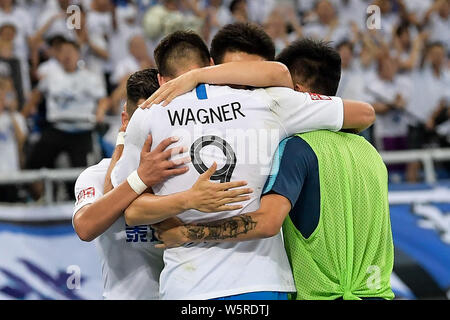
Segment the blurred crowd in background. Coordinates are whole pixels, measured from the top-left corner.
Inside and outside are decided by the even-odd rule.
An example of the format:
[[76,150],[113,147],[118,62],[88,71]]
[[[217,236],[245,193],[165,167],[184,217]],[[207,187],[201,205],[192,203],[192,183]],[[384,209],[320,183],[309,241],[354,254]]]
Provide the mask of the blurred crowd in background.
[[[380,150],[397,150],[445,147],[449,146],[450,126],[449,118],[450,78],[449,50],[450,46],[450,0],[159,0],[77,0],[0,0],[0,175],[24,169],[67,167],[85,167],[112,153],[125,97],[126,80],[130,74],[141,69],[154,67],[153,50],[161,38],[174,30],[191,29],[198,32],[208,44],[217,31],[226,24],[236,22],[251,22],[260,24],[273,39],[277,53],[298,37],[309,37],[331,42],[341,55],[343,71],[338,95],[346,99],[356,99],[372,103],[377,113],[376,125],[362,134]],[[0,201],[37,201],[42,194],[40,187],[22,188],[0,186]],[[422,181],[420,163],[388,167],[401,180],[412,182]],[[368,24],[376,22],[377,10],[373,11],[373,4],[379,9],[380,27],[369,28]],[[444,176],[450,172],[444,168]]]

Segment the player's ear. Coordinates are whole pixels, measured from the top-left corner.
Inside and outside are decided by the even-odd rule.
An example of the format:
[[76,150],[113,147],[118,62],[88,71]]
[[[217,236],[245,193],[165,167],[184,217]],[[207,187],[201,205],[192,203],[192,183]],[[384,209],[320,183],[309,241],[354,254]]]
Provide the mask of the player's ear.
[[300,84],[296,83],[294,87],[294,90],[298,92],[308,92],[311,90],[307,90],[309,89]]
[[165,82],[166,84],[166,82],[164,78],[164,77],[161,76],[159,72],[157,76],[157,77],[159,85],[162,86]]
[[123,112],[122,110],[121,117],[122,125],[126,125],[127,124],[129,120],[129,116],[127,112],[124,110]]

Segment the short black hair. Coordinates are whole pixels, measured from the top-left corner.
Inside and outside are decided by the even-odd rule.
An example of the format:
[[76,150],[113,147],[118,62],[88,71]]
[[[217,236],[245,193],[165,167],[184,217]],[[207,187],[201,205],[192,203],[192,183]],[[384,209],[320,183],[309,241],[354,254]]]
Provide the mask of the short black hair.
[[128,78],[126,87],[127,93],[127,105],[126,110],[130,118],[134,112],[137,108],[139,99],[146,99],[150,97],[155,91],[159,89],[158,74],[158,70],[153,68],[151,69],[145,69],[134,73]]
[[183,62],[187,59],[198,64],[201,67],[208,66],[210,62],[210,54],[207,46],[199,35],[192,31],[176,31],[163,38],[154,51],[155,62],[160,73],[163,76],[175,77],[180,66],[184,65]]
[[229,24],[220,29],[213,39],[211,45],[211,55],[215,63],[218,64],[222,63],[224,57],[227,52],[244,52],[248,54],[254,54],[260,56],[266,60],[273,61],[275,57],[275,47],[273,42],[269,35],[258,25],[250,23],[232,23],[234,24]]
[[293,78],[294,82],[301,83],[315,93],[331,96],[335,96],[338,88],[341,76],[341,59],[339,54],[328,42],[318,41],[310,39],[301,39],[294,42],[286,48],[278,55],[277,60],[287,66]]

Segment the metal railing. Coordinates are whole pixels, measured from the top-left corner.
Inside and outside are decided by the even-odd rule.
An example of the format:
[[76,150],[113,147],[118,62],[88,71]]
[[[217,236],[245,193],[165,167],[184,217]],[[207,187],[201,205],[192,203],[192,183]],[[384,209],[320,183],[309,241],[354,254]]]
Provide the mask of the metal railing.
[[398,151],[380,152],[383,159],[386,164],[393,164],[406,163],[421,162],[423,166],[424,170],[425,182],[431,184],[436,182],[437,180],[435,168],[435,162],[446,161],[450,160],[450,147],[445,149],[434,149],[416,150]]
[[[46,204],[51,204],[55,202],[53,197],[54,193],[54,182],[74,182],[85,168],[74,168],[72,169],[51,169],[29,170],[25,170],[17,172],[5,173],[0,173],[0,185],[23,184],[31,183],[39,181],[43,181],[45,189],[44,200]],[[386,164],[410,163],[415,162],[421,162],[424,169],[425,181],[431,184],[437,181],[435,166],[435,162],[444,161],[450,161],[450,148],[446,149],[433,149],[419,150],[397,151],[382,152],[380,153]]]
[[6,173],[2,172],[0,175],[0,185],[23,184],[31,183],[41,181],[44,183],[45,192],[44,195],[44,201],[46,204],[50,204],[54,203],[54,186],[53,182],[74,182],[85,168],[72,168],[70,169],[49,169],[29,170],[25,170],[14,172]]

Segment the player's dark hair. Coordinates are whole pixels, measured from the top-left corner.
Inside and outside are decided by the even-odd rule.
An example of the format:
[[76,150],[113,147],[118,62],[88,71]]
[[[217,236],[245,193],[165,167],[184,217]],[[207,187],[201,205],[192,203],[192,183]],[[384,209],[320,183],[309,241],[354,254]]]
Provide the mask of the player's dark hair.
[[126,110],[130,118],[136,109],[137,109],[139,100],[149,98],[159,87],[158,76],[158,69],[143,69],[145,70],[138,71],[134,73],[128,78],[127,83],[127,105]]
[[275,47],[273,42],[269,35],[259,25],[248,23],[232,23],[234,24],[229,24],[220,29],[213,39],[211,45],[211,55],[215,63],[219,64],[223,63],[223,58],[227,52],[244,52],[248,54],[254,54],[260,56],[266,60],[273,61],[275,56]]
[[210,54],[206,44],[204,42],[199,35],[192,31],[176,31],[163,38],[154,51],[154,56],[156,64],[161,76],[171,77],[175,77],[180,67],[185,67],[185,62],[188,61],[196,64],[200,67],[208,66],[210,63]]
[[287,66],[292,76],[295,83],[300,83],[309,88],[313,92],[325,95],[332,96],[336,95],[341,75],[341,59],[337,51],[331,47],[329,43],[310,39],[302,39],[294,42],[286,48],[278,55],[277,60]]

